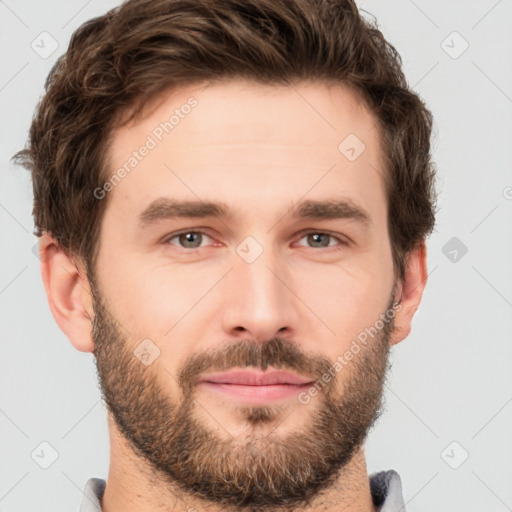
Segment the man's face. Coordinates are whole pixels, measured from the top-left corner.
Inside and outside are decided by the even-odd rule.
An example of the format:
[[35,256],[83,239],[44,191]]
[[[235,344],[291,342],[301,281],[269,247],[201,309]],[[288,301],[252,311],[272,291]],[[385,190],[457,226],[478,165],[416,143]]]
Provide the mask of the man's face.
[[[129,173],[112,188],[101,231],[99,253],[93,281],[95,354],[103,393],[115,423],[135,453],[149,462],[156,476],[212,502],[236,507],[293,507],[312,498],[346,467],[378,415],[393,323],[394,281],[379,141],[374,118],[347,90],[314,85],[286,88],[235,82],[178,90],[166,98],[146,119],[116,131],[110,154],[109,170],[114,174],[144,145]],[[293,373],[303,384],[290,384],[283,375],[281,384],[256,385],[227,383],[221,373],[246,370],[253,375],[278,369]],[[232,216],[209,216],[213,208],[205,208],[200,217],[178,215],[165,201],[222,203]],[[320,207],[299,208],[303,201],[346,203],[341,215],[324,216]],[[198,101],[193,108],[181,108],[192,95]],[[362,343],[362,333],[377,332]],[[177,110],[172,128],[165,124]]]

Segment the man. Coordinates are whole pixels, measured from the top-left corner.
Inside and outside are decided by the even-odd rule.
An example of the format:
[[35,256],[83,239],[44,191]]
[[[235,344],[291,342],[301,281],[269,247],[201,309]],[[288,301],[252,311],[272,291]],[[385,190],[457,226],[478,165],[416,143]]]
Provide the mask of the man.
[[90,478],[80,510],[109,512],[150,511],[404,511],[400,477],[393,469],[367,476],[363,442],[379,415],[390,347],[407,337],[427,281],[425,238],[433,231],[435,215],[434,167],[430,155],[431,113],[406,84],[397,53],[377,29],[361,18],[353,1],[199,0],[132,0],[79,28],[51,73],[31,128],[29,144],[16,158],[33,172],[35,221],[40,239],[41,269],[50,307],[57,323],[77,350],[94,353],[108,415],[111,449],[108,479]]

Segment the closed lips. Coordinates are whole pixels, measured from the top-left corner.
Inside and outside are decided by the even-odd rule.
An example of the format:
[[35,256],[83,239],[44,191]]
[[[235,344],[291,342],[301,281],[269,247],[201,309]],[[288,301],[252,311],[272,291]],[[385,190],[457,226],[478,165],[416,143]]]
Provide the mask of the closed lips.
[[295,385],[303,385],[312,383],[311,378],[300,376],[291,372],[281,371],[269,372],[265,373],[261,372],[237,371],[210,375],[202,378],[200,382],[208,382],[218,384],[234,384],[252,386],[263,386],[284,384]]

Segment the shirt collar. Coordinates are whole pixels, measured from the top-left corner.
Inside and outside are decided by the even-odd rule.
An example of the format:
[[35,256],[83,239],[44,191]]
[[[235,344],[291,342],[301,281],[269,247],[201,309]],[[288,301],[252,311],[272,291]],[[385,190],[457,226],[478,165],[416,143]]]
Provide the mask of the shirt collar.
[[[373,504],[378,507],[378,512],[405,512],[405,506],[402,493],[402,486],[400,477],[396,471],[392,470],[389,470],[371,474],[369,478]],[[106,481],[102,479],[93,477],[88,480],[85,487],[84,495],[79,512],[102,512],[101,501],[106,485]]]

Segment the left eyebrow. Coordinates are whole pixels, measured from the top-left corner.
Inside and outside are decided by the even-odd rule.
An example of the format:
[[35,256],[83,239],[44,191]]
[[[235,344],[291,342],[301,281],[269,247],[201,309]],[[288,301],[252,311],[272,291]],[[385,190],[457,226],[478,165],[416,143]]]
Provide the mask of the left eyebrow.
[[367,211],[352,200],[348,199],[337,199],[317,201],[311,200],[307,200],[300,203],[293,208],[291,213],[292,218],[301,219],[326,220],[339,219],[353,219],[367,227],[371,226],[372,222],[371,217]]

